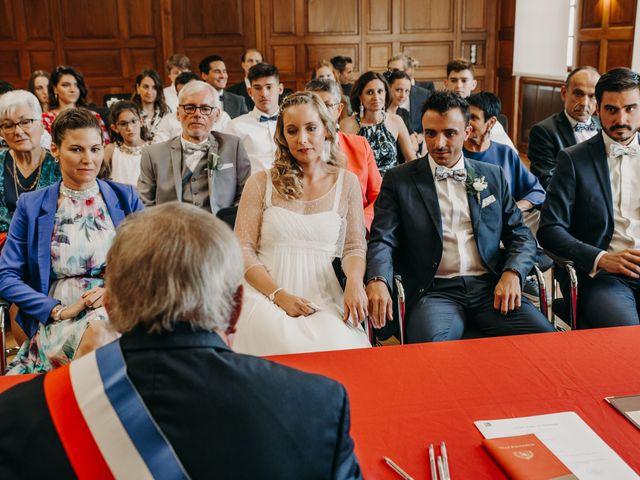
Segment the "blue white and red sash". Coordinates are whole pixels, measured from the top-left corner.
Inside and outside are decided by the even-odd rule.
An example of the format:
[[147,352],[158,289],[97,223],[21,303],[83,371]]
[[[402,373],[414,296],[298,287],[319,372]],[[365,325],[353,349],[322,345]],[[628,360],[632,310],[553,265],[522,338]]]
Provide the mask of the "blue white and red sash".
[[45,398],[56,430],[76,475],[81,479],[125,478],[148,479],[188,479],[189,477],[169,442],[152,417],[127,374],[126,366],[119,342],[116,341],[65,366],[46,374],[44,381]]

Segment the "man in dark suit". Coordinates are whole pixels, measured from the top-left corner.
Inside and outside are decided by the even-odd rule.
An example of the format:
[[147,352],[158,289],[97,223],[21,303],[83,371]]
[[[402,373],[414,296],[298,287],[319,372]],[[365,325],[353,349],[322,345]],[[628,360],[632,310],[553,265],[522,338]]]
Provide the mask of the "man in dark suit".
[[413,77],[413,72],[415,60],[405,54],[401,53],[393,56],[388,61],[388,69],[392,71],[397,70],[405,71],[411,79],[412,84],[407,104],[399,105],[409,111],[410,115],[410,122],[411,130],[418,133],[422,131],[421,117],[422,107],[431,94],[435,91],[434,82],[427,82],[431,88],[429,89],[419,86]]
[[255,104],[249,93],[249,89],[251,86],[248,76],[249,69],[254,65],[263,62],[263,57],[260,51],[252,48],[245,51],[241,57],[241,66],[244,72],[244,77],[242,81],[229,87],[227,91],[243,97],[249,112],[254,108]]
[[593,116],[596,107],[595,94],[595,86],[600,76],[598,72],[592,67],[578,67],[570,72],[561,90],[561,96],[565,106],[564,111],[552,115],[533,126],[529,133],[528,156],[531,163],[531,172],[538,177],[543,187],[547,190],[556,166],[556,159],[559,151],[575,144],[586,140],[595,135],[600,128],[600,123],[597,117]]
[[210,84],[216,90],[219,95],[219,101],[223,109],[232,119],[243,114],[248,112],[247,106],[244,100],[241,96],[224,90],[228,80],[228,76],[225,64],[223,58],[217,55],[212,55],[203,59],[200,63],[199,67],[202,80]]
[[[232,231],[219,220],[192,206],[172,202],[146,211],[122,223],[109,253],[104,302],[114,328],[123,335],[119,340],[64,367],[10,389],[0,396],[0,407],[5,414],[0,421],[0,478],[105,478],[94,472],[109,473],[117,478],[143,478],[139,471],[163,472],[166,478],[300,479],[357,479],[362,477],[350,437],[349,402],[344,388],[332,379],[308,374],[254,357],[234,353],[230,347],[241,307],[243,266],[241,248]],[[99,385],[93,398],[95,409],[78,402],[93,380]],[[128,426],[123,441],[118,442],[117,425]],[[141,417],[131,421],[131,411],[141,408]],[[127,400],[127,409],[118,410],[118,401]],[[114,386],[119,389],[115,398],[108,395]],[[60,381],[70,377],[73,387]],[[144,453],[156,455],[150,463]],[[149,428],[141,433],[139,423]],[[113,384],[99,378],[104,374]],[[80,427],[94,425],[92,431]]]
[[180,201],[187,202],[213,213],[237,205],[245,183],[250,174],[251,168],[249,158],[240,140],[236,137],[211,130],[220,113],[215,90],[207,83],[200,81],[190,81],[180,91],[177,115],[182,127],[181,135],[166,141],[146,147],[142,153],[140,165],[141,170],[137,185],[139,194],[146,207],[172,201]]
[[353,81],[354,65],[351,57],[340,55],[336,55],[329,60],[338,73],[338,81],[342,88],[345,95],[348,97],[353,86]]
[[615,68],[601,77],[595,87],[595,94],[602,131],[590,139],[559,152],[557,169],[552,179],[542,211],[538,238],[543,247],[558,255],[572,260],[579,273],[579,306],[581,314],[578,318],[585,317],[589,326],[639,325],[637,297],[640,292],[640,211],[638,207],[638,193],[640,189],[640,150],[637,131],[640,126],[640,75],[626,68]]
[[521,294],[521,286],[534,261],[536,243],[513,199],[501,168],[482,162],[465,159],[462,154],[463,145],[470,132],[468,103],[453,92],[440,91],[433,94],[424,106],[422,123],[429,155],[390,170],[384,177],[380,193],[375,204],[375,213],[367,256],[367,291],[370,312],[375,326],[381,327],[392,314],[390,291],[394,270],[402,275],[408,299],[408,342],[440,341],[461,339],[466,323],[473,324],[486,335],[501,335],[553,331],[546,318]]

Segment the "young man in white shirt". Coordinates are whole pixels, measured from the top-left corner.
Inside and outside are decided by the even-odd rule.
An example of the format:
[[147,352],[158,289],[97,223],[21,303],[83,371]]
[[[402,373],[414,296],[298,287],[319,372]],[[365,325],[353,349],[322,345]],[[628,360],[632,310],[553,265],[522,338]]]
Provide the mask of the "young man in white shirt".
[[[478,84],[475,78],[475,69],[473,64],[465,59],[454,59],[447,64],[447,78],[444,83],[445,89],[453,92],[465,99],[469,97]],[[497,122],[491,132],[491,140],[495,142],[507,145],[517,151],[513,143],[500,122]]]
[[280,82],[278,69],[273,65],[265,63],[259,63],[250,68],[248,77],[251,84],[249,92],[255,104],[254,110],[231,120],[225,129],[225,133],[239,136],[242,142],[251,162],[252,174],[262,170],[270,169],[274,160],[276,149],[274,137],[276,122],[279,110],[279,96],[283,91],[283,86]]

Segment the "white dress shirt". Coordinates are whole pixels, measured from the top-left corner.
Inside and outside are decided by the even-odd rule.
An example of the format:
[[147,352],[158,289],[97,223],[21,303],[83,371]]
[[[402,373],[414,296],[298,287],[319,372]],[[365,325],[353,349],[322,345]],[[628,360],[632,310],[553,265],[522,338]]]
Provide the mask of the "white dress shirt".
[[251,173],[254,174],[260,171],[270,169],[275,158],[276,146],[274,138],[276,123],[275,121],[260,122],[260,116],[272,116],[278,114],[277,110],[270,115],[266,114],[256,107],[251,111],[232,119],[225,128],[224,133],[232,134],[240,138],[251,162]]
[[[436,278],[451,278],[461,276],[476,276],[486,274],[487,270],[482,263],[474,235],[465,182],[460,182],[450,178],[439,180],[435,178],[435,171],[438,164],[429,156],[429,163],[434,180],[441,214],[443,241],[443,251],[441,260],[435,275]],[[455,170],[465,168],[463,155],[451,169]]]
[[[596,257],[591,274],[593,277],[597,272],[596,267],[601,257],[606,253],[613,253],[620,252],[626,249],[640,249],[640,197],[638,193],[640,189],[640,155],[631,157],[627,154],[612,158],[609,153],[611,144],[621,145],[611,139],[603,130],[603,139],[607,158],[611,188],[614,219],[614,231],[607,252],[603,251]],[[638,133],[628,146],[639,147]],[[593,188],[599,188],[595,184]]]
[[172,112],[176,112],[178,107],[179,102],[178,97],[177,91],[174,84],[164,88],[163,91],[165,102],[169,108]]
[[[181,135],[182,131],[181,123],[178,120],[176,114],[171,112],[163,117],[158,126],[152,142],[154,144],[169,140]],[[222,132],[230,121],[231,119],[227,113],[221,110],[219,118],[212,127],[212,131]]]
[[502,125],[498,120],[496,122],[491,130],[490,135],[490,139],[495,142],[507,145],[513,149],[517,151],[513,143],[510,138],[507,134]]
[[[574,136],[576,141],[576,143],[580,143],[594,136],[598,133],[598,128],[593,130],[585,130],[577,131],[573,130]],[[571,125],[572,129],[574,129],[579,122],[569,115],[565,109],[564,113],[568,120]],[[583,122],[588,124],[594,122],[591,117],[588,122]]]

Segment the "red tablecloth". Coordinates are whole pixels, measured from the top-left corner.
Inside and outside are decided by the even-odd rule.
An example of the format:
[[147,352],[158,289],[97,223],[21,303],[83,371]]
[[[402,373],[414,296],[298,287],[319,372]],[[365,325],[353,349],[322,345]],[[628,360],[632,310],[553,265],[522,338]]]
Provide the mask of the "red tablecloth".
[[473,424],[475,420],[526,416],[575,410],[636,472],[640,472],[640,431],[602,399],[610,395],[640,394],[640,326],[532,335],[336,352],[272,357],[276,361],[305,371],[323,374],[342,382],[349,393],[351,404],[352,434],[356,444],[356,451],[367,479],[399,479],[381,460],[382,455],[389,456],[416,480],[429,478],[427,448],[428,443],[446,441],[453,479],[495,479],[506,478],[480,445],[482,437]]
[[[453,479],[499,479],[505,477],[481,447],[481,435],[472,423],[476,420],[524,416],[575,410],[636,472],[640,472],[640,432],[602,399],[607,395],[640,394],[640,327],[617,328],[440,343],[273,357],[278,362],[311,372],[324,374],[343,383],[348,391],[351,403],[352,431],[358,454],[366,479],[394,479],[398,478],[381,460],[382,455],[388,455],[416,479],[429,479],[426,446],[443,440],[447,443]],[[0,377],[1,391],[32,376]]]

